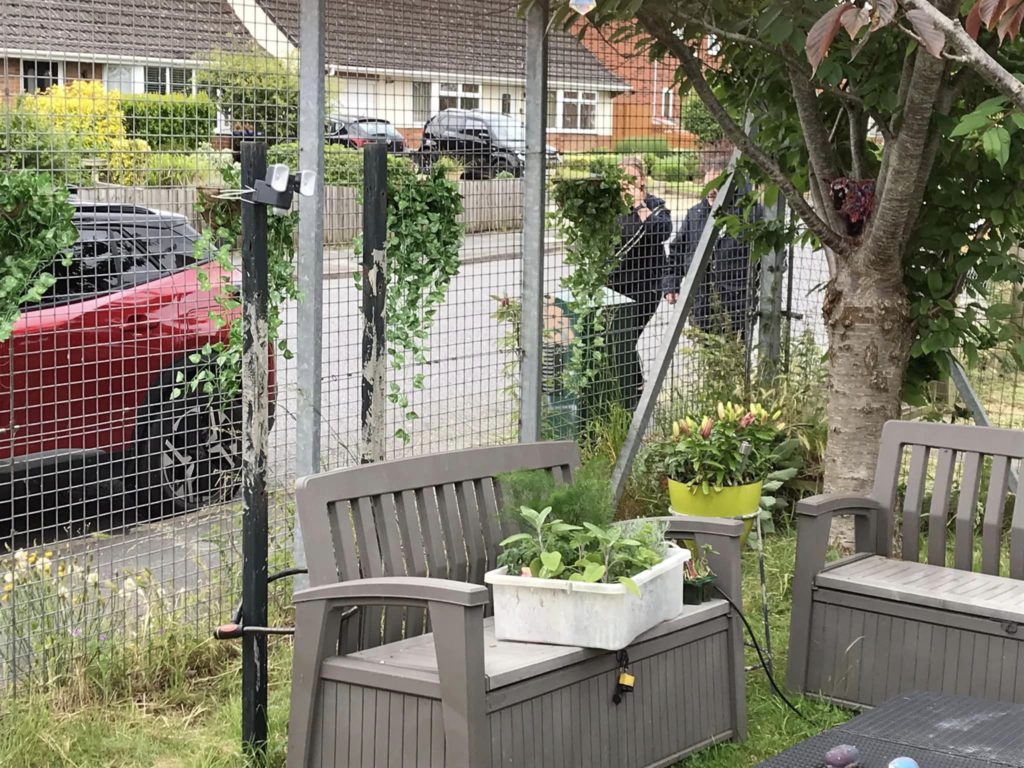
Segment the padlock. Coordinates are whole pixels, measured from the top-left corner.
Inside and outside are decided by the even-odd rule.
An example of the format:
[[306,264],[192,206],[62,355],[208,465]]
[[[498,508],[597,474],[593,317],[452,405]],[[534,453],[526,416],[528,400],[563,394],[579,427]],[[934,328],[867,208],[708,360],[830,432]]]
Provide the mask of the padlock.
[[634,690],[635,682],[635,676],[624,670],[620,674],[618,680],[618,685],[621,692],[631,692]]

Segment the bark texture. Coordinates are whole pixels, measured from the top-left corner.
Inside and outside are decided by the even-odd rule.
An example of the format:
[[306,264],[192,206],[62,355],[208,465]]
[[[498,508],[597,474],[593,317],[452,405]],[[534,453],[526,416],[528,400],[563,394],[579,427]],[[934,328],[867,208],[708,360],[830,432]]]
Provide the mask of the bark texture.
[[[875,471],[882,427],[887,420],[899,418],[901,410],[901,391],[913,337],[908,298],[901,274],[878,270],[871,263],[887,256],[899,263],[899,254],[867,254],[863,248],[854,253],[829,286],[826,295],[824,312],[830,344],[829,363],[828,443],[825,459],[826,492],[865,494],[870,491]],[[833,529],[833,536],[842,547],[852,547],[852,521],[840,521]]]

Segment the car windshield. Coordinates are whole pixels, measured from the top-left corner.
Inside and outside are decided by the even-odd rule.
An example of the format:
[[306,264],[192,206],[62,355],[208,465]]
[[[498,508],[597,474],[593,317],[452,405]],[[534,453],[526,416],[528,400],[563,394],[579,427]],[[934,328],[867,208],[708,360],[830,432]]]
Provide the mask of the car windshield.
[[525,128],[524,124],[510,117],[504,116],[495,116],[490,122],[491,129],[495,137],[503,142],[512,143],[525,143]]
[[357,121],[349,126],[350,133],[356,133],[367,136],[379,137],[383,136],[390,139],[399,138],[399,135],[390,122],[378,120],[367,120],[365,121]]

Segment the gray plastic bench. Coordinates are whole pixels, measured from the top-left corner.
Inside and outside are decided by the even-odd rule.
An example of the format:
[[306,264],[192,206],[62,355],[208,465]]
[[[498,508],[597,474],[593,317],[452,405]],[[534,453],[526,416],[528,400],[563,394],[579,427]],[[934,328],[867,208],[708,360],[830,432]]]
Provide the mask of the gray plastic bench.
[[[472,450],[341,470],[299,480],[297,498],[312,586],[296,595],[296,627],[287,764],[292,768],[343,766],[350,768],[486,768],[490,766],[650,768],[667,765],[704,746],[746,734],[742,629],[737,615],[723,599],[691,607],[637,639],[627,650],[637,687],[615,705],[618,660],[612,651],[495,641],[482,575],[495,564],[499,541],[512,530],[501,516],[501,489],[494,476],[516,469],[545,469],[562,481],[569,480],[580,459],[573,443],[547,443]],[[713,548],[712,564],[724,592],[740,606],[740,522],[673,519],[669,535],[694,539]]]
[[[1012,511],[1007,509],[1012,479],[1024,454],[1024,431],[930,423],[890,422],[884,429],[875,483],[871,497],[816,497],[798,505],[798,541],[787,683],[789,689],[856,706],[873,706],[903,693],[926,691],[1024,703],[1024,496],[1016,495]],[[826,565],[825,558],[831,521],[835,515],[856,515],[856,554]],[[905,454],[909,454],[909,470],[901,513],[899,556],[893,554],[898,484]]]

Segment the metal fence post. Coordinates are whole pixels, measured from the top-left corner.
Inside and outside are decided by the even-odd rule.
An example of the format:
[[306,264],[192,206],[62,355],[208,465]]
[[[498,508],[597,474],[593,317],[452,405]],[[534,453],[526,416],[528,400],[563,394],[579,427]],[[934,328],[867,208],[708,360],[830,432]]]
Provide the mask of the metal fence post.
[[385,459],[386,400],[385,396],[386,376],[385,302],[386,298],[386,265],[385,244],[387,229],[387,146],[383,143],[371,143],[364,150],[364,178],[362,256],[362,277],[363,309],[361,413],[361,460],[364,464]]
[[[297,276],[301,299],[298,305],[298,326],[296,358],[297,373],[296,472],[299,477],[318,473],[321,467],[322,369],[323,307],[324,145],[325,60],[324,37],[325,0],[301,0],[300,76],[299,129],[299,168],[315,173],[316,187],[313,197],[299,197],[299,214]],[[297,517],[294,524],[293,561],[297,568],[305,568],[305,554],[300,525]],[[299,574],[294,580],[293,589],[298,590],[308,586],[308,578]]]
[[[781,356],[782,280],[785,269],[785,247],[772,249],[760,259],[760,282],[758,318],[758,365],[760,377],[767,382],[778,374]],[[786,214],[785,202],[781,195],[776,205],[767,207],[766,212],[766,219],[770,221],[784,222]]]
[[[268,299],[267,206],[242,200],[242,266],[243,346],[242,369],[243,425],[242,453],[243,463],[243,547],[242,620],[244,626],[267,626],[268,531],[267,460],[268,417]],[[265,634],[250,633],[242,637],[242,725],[244,746],[253,763],[261,765],[265,762],[267,734],[267,638]],[[256,180],[266,177],[267,149],[264,143],[244,142],[241,148],[242,188],[253,189]]]
[[716,201],[696,247],[692,261],[683,281],[677,301],[673,308],[669,327],[662,336],[657,356],[650,377],[646,383],[631,422],[612,474],[613,498],[615,505],[621,500],[632,464],[639,450],[641,440],[653,415],[662,386],[673,359],[683,327],[696,298],[697,288],[711,258],[714,246],[718,238],[719,226],[715,220],[717,212],[732,205],[736,189],[735,164],[740,154],[734,152],[728,177],[718,192]]
[[534,2],[527,12],[526,81],[525,119],[526,123],[526,161],[523,196],[523,231],[521,348],[522,352],[521,384],[520,437],[521,442],[535,442],[541,439],[543,314],[544,296],[546,136],[547,104],[546,86],[547,74],[547,26],[548,12],[546,2]]

